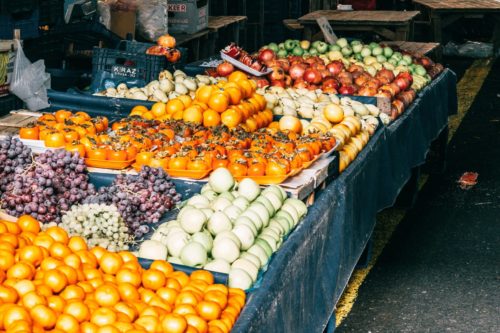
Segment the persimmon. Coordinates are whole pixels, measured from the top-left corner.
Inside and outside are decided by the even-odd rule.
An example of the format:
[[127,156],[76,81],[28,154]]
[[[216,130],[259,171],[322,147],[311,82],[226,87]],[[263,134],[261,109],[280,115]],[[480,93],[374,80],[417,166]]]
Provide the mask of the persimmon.
[[167,34],[160,36],[157,40],[157,44],[166,48],[175,48],[176,44],[176,41],[174,37],[168,34]]
[[237,126],[241,123],[242,117],[241,113],[238,110],[234,109],[227,109],[226,111],[222,112],[221,117],[221,123],[230,128],[233,128]]
[[208,104],[209,108],[217,112],[221,113],[227,110],[230,101],[227,95],[222,92],[217,91],[211,94],[207,104]]
[[207,127],[211,127],[215,126],[220,125],[221,121],[221,118],[219,113],[213,110],[209,109],[203,112],[203,126]]
[[39,127],[37,126],[27,126],[25,127],[21,127],[20,130],[19,135],[21,139],[38,140],[39,138]]
[[204,118],[203,114],[201,109],[195,106],[191,106],[186,108],[183,112],[183,121],[189,123],[201,124],[203,122]]
[[195,97],[196,101],[203,103],[208,104],[209,101],[212,94],[214,90],[214,86],[210,85],[206,85],[199,88],[197,89]]

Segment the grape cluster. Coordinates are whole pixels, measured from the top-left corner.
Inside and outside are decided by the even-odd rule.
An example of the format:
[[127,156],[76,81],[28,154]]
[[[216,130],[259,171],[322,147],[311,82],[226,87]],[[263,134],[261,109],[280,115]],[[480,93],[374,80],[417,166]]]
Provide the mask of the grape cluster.
[[5,192],[2,196],[2,207],[9,215],[18,216],[24,214],[29,214],[43,223],[54,222],[59,223],[62,213],[68,210],[73,205],[79,203],[88,196],[95,194],[95,188],[89,181],[85,166],[84,161],[78,154],[63,150],[48,151],[35,157],[34,162],[25,169],[17,168],[12,182],[8,184]]
[[24,145],[19,139],[8,137],[0,140],[0,195],[7,190],[7,185],[13,181],[16,169],[22,170],[32,162],[32,154],[31,149]]
[[84,203],[102,203],[110,205],[115,205],[136,239],[138,239],[149,232],[150,228],[147,224],[152,223],[157,223],[165,212],[169,210],[181,200],[181,195],[176,190],[168,175],[163,169],[144,166],[138,175],[118,175],[109,187],[100,188],[97,194],[86,199]]
[[100,246],[114,252],[129,249],[129,244],[133,239],[129,232],[129,229],[120,215],[116,207],[103,204],[83,204],[71,206],[71,209],[62,216],[60,227],[64,228],[71,236],[77,235],[85,238],[89,247]]

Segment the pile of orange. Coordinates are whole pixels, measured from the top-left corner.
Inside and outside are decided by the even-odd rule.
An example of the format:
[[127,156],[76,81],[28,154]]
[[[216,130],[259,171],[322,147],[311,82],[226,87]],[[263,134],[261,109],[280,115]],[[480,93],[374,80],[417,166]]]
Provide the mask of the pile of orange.
[[63,229],[53,226],[42,232],[38,221],[27,215],[20,217],[16,223],[0,221],[0,332],[115,333],[123,332],[216,333],[229,333],[245,303],[245,292],[215,283],[210,272],[199,270],[188,275],[179,271],[175,271],[167,261],[154,261],[148,269],[143,269],[134,255],[129,252],[112,253],[100,247],[88,249],[85,240],[77,236],[70,237]]
[[234,71],[228,78],[227,82],[221,81],[215,85],[208,85],[198,88],[193,99],[186,94],[170,100],[166,103],[156,102],[150,110],[143,106],[137,106],[132,109],[130,116],[139,116],[145,119],[155,119],[163,121],[172,119],[177,120],[182,120],[189,123],[200,124],[206,127],[224,125],[231,129],[239,126],[250,132],[268,126],[272,121],[272,111],[266,109],[266,99],[261,95],[256,93],[256,84],[254,80],[249,80],[244,72]]
[[104,117],[91,118],[86,112],[77,112],[73,114],[71,111],[63,110],[59,110],[52,114],[45,114],[40,117],[37,122],[31,125],[21,128],[19,134],[21,139],[40,140],[44,141],[46,147],[54,147],[59,148],[88,136],[96,135],[107,130],[108,126],[108,119]]

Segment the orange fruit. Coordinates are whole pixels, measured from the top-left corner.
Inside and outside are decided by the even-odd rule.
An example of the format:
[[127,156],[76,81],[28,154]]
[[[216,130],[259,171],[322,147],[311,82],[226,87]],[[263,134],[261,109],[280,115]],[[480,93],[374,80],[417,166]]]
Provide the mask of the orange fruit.
[[226,295],[219,291],[209,291],[204,295],[203,300],[210,301],[212,301],[216,303],[223,309],[227,306],[227,300],[228,302]]
[[127,301],[133,301],[138,300],[140,299],[140,295],[137,289],[137,287],[129,283],[119,283],[118,286],[118,291],[122,300]]
[[138,105],[133,107],[130,113],[130,116],[142,116],[142,114],[149,111],[148,108],[142,105]]
[[188,324],[189,325],[197,329],[199,333],[204,333],[208,332],[208,325],[206,321],[197,315],[195,314],[186,314],[184,316]]
[[63,260],[66,265],[75,269],[79,269],[80,268],[82,264],[81,260],[79,256],[73,253],[64,258]]
[[183,111],[179,111],[175,112],[172,116],[172,119],[175,120],[182,120],[183,118]]
[[183,288],[182,287],[179,281],[175,278],[167,278],[165,286],[172,289],[179,291]]
[[244,73],[240,71],[235,71],[228,76],[228,81],[231,82],[236,82],[242,80],[247,80],[247,75]]
[[0,242],[4,242],[9,243],[15,248],[18,248],[19,246],[19,241],[18,237],[14,234],[10,233],[5,233],[0,235]]
[[214,283],[214,279],[213,274],[205,270],[195,270],[197,271],[193,271],[190,276],[191,280],[199,280],[204,281],[209,284],[213,284]]
[[203,112],[203,126],[208,127],[216,126],[220,124],[221,120],[221,118],[218,112],[217,112],[213,110],[209,109]]
[[57,316],[55,312],[47,306],[43,305],[36,305],[30,309],[30,315],[33,320],[34,324],[40,325],[43,329],[50,329],[54,327],[57,321]]
[[69,237],[66,231],[60,227],[54,226],[45,230],[45,233],[51,237],[57,242],[58,242],[62,243],[66,245],[69,241]]
[[2,223],[6,226],[8,232],[12,234],[16,235],[20,234],[22,230],[18,224],[14,222],[3,221]]
[[115,326],[114,327],[115,323],[112,325],[105,325],[101,327],[99,327],[97,333],[120,333],[120,331]]
[[82,300],[85,298],[86,294],[83,288],[79,286],[75,285],[68,285],[60,294],[60,295],[63,299],[67,301],[70,300]]
[[116,321],[117,317],[117,315],[114,311],[109,308],[103,307],[104,308],[99,308],[92,313],[90,321],[98,326],[102,326],[112,324]]
[[5,271],[7,270],[14,265],[15,261],[14,255],[10,252],[6,250],[0,250],[0,270]]
[[29,215],[23,215],[18,218],[17,223],[17,224],[22,231],[28,231],[37,234],[40,232],[40,223],[35,219]]
[[131,262],[139,263],[138,262],[137,257],[132,254],[131,252],[127,251],[120,251],[118,253],[122,259],[124,263]]
[[206,85],[199,88],[198,89],[196,92],[195,99],[200,102],[204,103],[208,103],[209,100],[213,91],[214,91],[214,86],[210,85]]
[[57,270],[50,270],[45,272],[43,279],[43,283],[49,287],[50,287],[53,292],[58,293],[64,289],[68,283],[68,280],[65,274]]
[[219,318],[222,310],[219,304],[216,303],[211,301],[202,301],[197,304],[196,309],[200,317],[206,320],[214,320]]
[[162,260],[156,260],[152,262],[149,268],[152,269],[154,269],[163,272],[165,275],[166,276],[174,271],[173,267],[169,262]]
[[73,268],[69,266],[65,265],[61,265],[56,268],[56,269],[65,275],[68,281],[68,284],[76,284],[77,281],[78,283],[78,275],[77,271]]
[[44,305],[48,304],[44,296],[38,295],[36,291],[32,291],[23,295],[21,299],[21,302],[24,307],[29,309],[37,305]]
[[183,111],[185,108],[184,104],[181,99],[176,98],[168,101],[166,105],[166,111],[167,113],[172,115],[180,111]]
[[198,299],[195,294],[191,291],[181,291],[178,295],[176,299],[175,304],[176,306],[180,304],[184,304],[197,305],[198,301]]
[[50,245],[51,245],[55,242],[53,238],[47,234],[43,233],[39,233],[36,237],[34,241],[33,240],[33,245],[44,247],[44,248],[49,249]]
[[230,104],[235,105],[239,103],[241,101],[242,97],[242,93],[241,89],[234,87],[229,87],[224,90],[229,93],[230,97]]
[[223,293],[224,295],[228,296],[229,292],[229,291],[228,287],[222,284],[211,284],[213,285],[209,285],[205,290],[205,293],[207,293],[210,291],[219,291]]
[[64,308],[63,312],[66,314],[70,315],[76,319],[79,323],[81,323],[90,319],[90,310],[88,306],[86,304],[79,300],[73,300],[75,301],[70,301]]
[[123,261],[120,255],[113,253],[108,252],[108,253],[103,254],[101,258],[99,260],[99,264],[100,268],[104,273],[109,274],[116,274],[123,264]]
[[30,280],[33,278],[34,274],[34,267],[30,264],[27,262],[19,262],[13,265],[7,270],[6,275],[8,279],[26,279]]
[[168,303],[168,304],[172,305],[174,304],[178,294],[178,292],[174,289],[166,287],[160,287],[156,292],[156,293],[163,301]]
[[177,97],[180,101],[181,100],[185,108],[188,108],[192,103],[193,102],[190,96],[188,95],[181,95]]
[[60,314],[57,319],[57,320],[55,328],[63,331],[67,333],[80,333],[79,324],[77,320],[77,319],[70,315],[66,314]]
[[152,112],[148,111],[149,112],[146,112],[142,114],[142,118],[147,120],[151,120],[155,118],[154,114]]
[[237,83],[241,89],[243,98],[248,98],[253,94],[254,90],[254,89],[251,83],[247,80],[238,80]]
[[158,317],[153,315],[146,315],[138,318],[134,323],[148,332],[157,332],[157,328],[160,324],[160,321]]
[[64,244],[59,242],[55,242],[48,249],[51,256],[52,257],[58,259],[62,259],[70,254],[71,254],[71,249],[70,251],[69,247]]
[[62,313],[66,304],[66,302],[59,296],[54,295],[52,296],[48,296],[47,299],[47,303],[48,307],[57,312]]
[[174,308],[173,313],[174,313],[182,315],[191,314],[197,314],[196,310],[194,306],[189,304],[179,304]]
[[175,333],[182,333],[186,330],[187,326],[187,322],[185,318],[183,316],[176,314],[168,314],[162,319],[161,324],[162,329],[164,332]]
[[126,315],[129,319],[130,321],[134,321],[137,317],[138,315],[138,311],[131,305],[127,303],[123,302],[119,302],[113,307],[118,313],[122,313]]
[[72,236],[71,238],[70,236],[68,243],[68,247],[74,252],[82,250],[88,250],[88,248],[86,242],[82,237],[78,236]]
[[3,323],[4,327],[8,332],[11,327],[16,321],[23,321],[27,322],[31,324],[31,318],[28,312],[24,307],[17,305],[13,305],[9,307],[8,307],[2,312],[3,318]]
[[130,270],[131,269],[121,269],[117,272],[116,277],[116,281],[118,284],[123,283],[128,283],[134,286],[134,287],[138,287],[141,285],[142,281],[141,276],[138,272]]
[[108,251],[104,248],[100,246],[96,246],[91,249],[90,250],[90,251],[95,257],[98,261],[100,261],[102,257],[105,253],[108,253]]
[[99,328],[98,326],[92,323],[89,322],[85,322],[80,325],[80,327],[81,333],[97,333],[97,332]]
[[221,92],[214,92],[210,97],[208,101],[208,104],[209,108],[220,113],[224,112],[228,107],[229,105],[229,99],[226,95]]
[[154,269],[147,269],[149,270],[145,270],[142,274],[142,283],[143,287],[149,289],[153,290],[157,290],[162,287],[165,286],[166,280],[165,274],[162,272],[158,270]]
[[183,121],[191,123],[200,124],[203,122],[203,114],[200,108],[199,108],[195,106],[190,106],[183,111]]
[[104,284],[98,287],[97,287],[94,293],[96,302],[101,306],[106,307],[113,306],[120,301],[120,295],[118,290],[115,286],[108,284]]
[[225,111],[224,111],[221,116],[221,123],[230,128],[233,128],[240,124],[240,123],[242,119],[241,113],[234,109],[229,109]]
[[166,104],[161,102],[155,102],[157,103],[153,104],[150,111],[154,116],[156,118],[160,117],[166,114],[167,113]]

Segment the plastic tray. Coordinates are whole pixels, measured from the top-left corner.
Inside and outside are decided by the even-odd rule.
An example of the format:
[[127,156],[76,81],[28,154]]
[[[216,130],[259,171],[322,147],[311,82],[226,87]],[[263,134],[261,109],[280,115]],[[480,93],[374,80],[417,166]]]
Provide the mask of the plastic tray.
[[49,150],[55,150],[64,148],[64,146],[58,147],[46,147],[44,141],[40,140],[21,139],[19,138],[22,143],[31,149],[33,153],[38,154],[44,153],[45,152]]
[[[203,179],[209,175],[211,173],[212,169],[206,170],[183,170],[165,169],[165,171],[170,177],[185,178],[195,179],[198,180]],[[131,166],[137,171],[141,171],[140,170],[142,166],[136,163]]]
[[257,71],[247,66],[235,59],[227,55],[221,51],[220,55],[222,59],[227,61],[234,65],[236,67],[242,69],[242,70],[251,74],[258,77],[267,75],[271,73],[272,71],[273,70],[269,69],[265,72],[263,72]]

